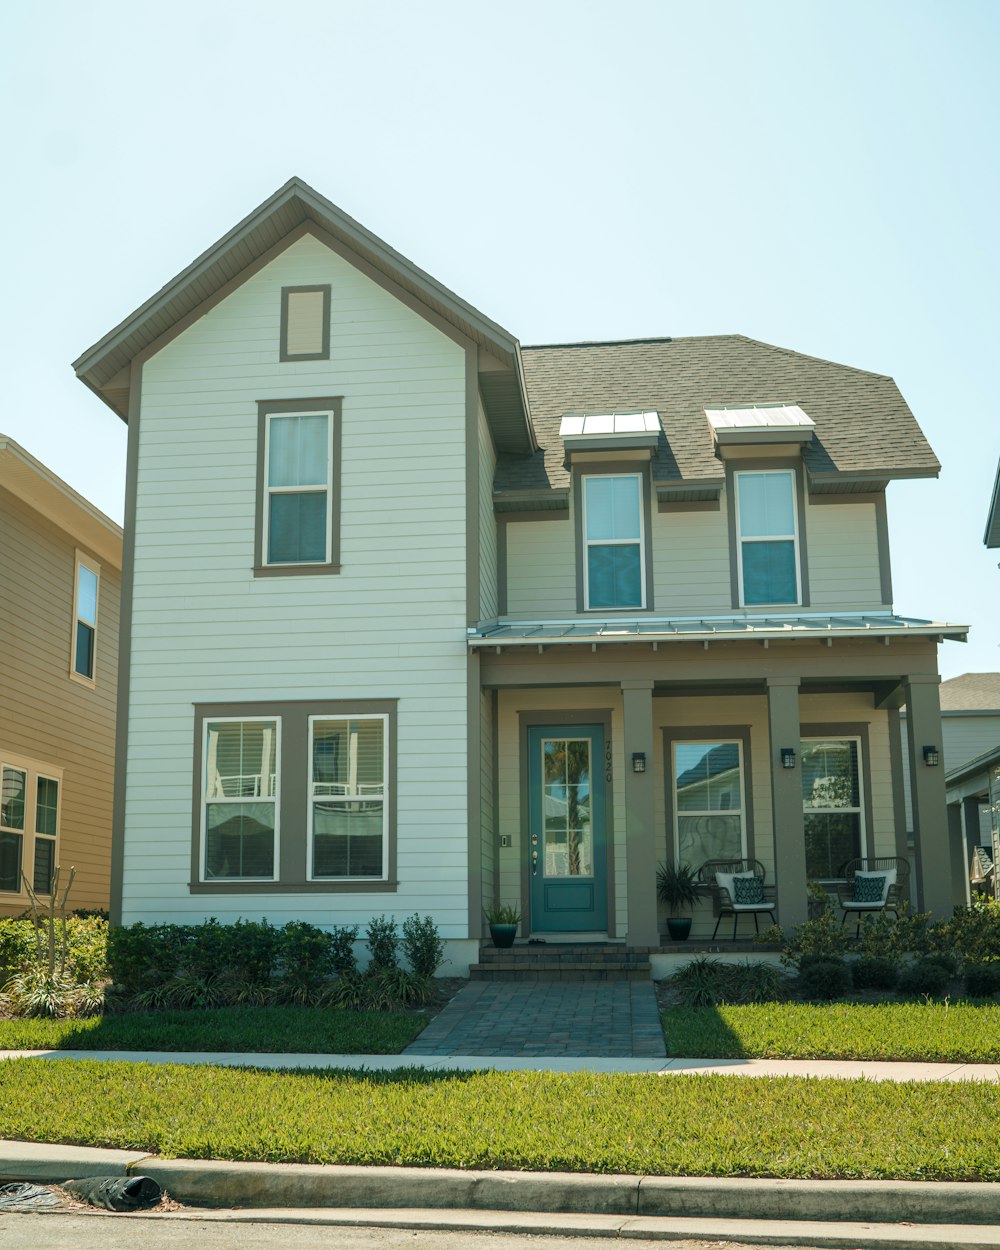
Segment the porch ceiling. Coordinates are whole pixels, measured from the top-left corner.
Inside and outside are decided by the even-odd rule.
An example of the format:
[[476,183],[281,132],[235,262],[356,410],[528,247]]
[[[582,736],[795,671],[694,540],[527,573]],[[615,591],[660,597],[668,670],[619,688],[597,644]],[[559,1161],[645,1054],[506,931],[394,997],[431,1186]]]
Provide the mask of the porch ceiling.
[[486,623],[468,631],[469,648],[557,645],[619,645],[632,643],[746,640],[787,640],[792,639],[924,637],[965,641],[969,626],[898,616],[891,613],[849,614],[832,615],[749,615],[702,618],[645,617],[631,620],[519,621]]

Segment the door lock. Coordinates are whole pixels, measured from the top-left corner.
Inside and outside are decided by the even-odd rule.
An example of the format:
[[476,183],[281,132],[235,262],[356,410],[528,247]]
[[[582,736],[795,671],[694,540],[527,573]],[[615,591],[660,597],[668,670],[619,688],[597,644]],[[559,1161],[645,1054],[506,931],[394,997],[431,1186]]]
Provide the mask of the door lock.
[[537,871],[538,851],[533,849],[531,858],[532,860],[532,875],[535,876],[537,875]]
[[539,840],[537,834],[531,834],[531,842],[532,846],[537,846]]

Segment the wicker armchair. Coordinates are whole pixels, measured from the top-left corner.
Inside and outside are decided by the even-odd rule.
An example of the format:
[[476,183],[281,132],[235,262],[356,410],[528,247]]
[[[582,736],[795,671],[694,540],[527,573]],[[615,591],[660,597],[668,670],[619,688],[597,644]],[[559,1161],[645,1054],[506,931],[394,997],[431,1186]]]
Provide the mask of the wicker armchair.
[[[860,935],[860,925],[864,914],[891,912],[898,916],[899,905],[908,897],[909,862],[903,858],[884,856],[853,859],[843,866],[841,873],[845,880],[843,884],[838,886],[838,902],[843,911],[842,924],[846,922],[847,914],[854,913],[857,917],[856,937]],[[887,879],[883,886],[881,896],[873,899],[860,896],[855,883],[859,878],[885,875]]]
[[[755,931],[759,933],[758,915],[765,914],[773,917],[776,904],[773,899],[773,888],[765,886],[766,871],[762,863],[754,858],[733,860],[709,860],[702,864],[698,872],[699,883],[711,889],[717,920],[712,940],[716,937],[723,916],[732,915],[734,920],[732,941],[736,940],[739,917],[743,914],[753,914]],[[746,877],[752,875],[760,881],[760,900],[752,902],[736,902],[731,882],[734,876]],[[719,882],[720,873],[724,880]]]

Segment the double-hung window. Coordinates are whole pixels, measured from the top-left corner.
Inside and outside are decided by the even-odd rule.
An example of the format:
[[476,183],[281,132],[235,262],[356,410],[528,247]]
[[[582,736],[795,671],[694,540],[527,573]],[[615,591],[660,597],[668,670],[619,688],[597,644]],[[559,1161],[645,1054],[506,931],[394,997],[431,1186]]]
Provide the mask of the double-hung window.
[[387,717],[380,715],[344,718],[310,717],[309,874],[311,880],[328,879],[385,878],[388,823],[386,788],[387,756]]
[[73,630],[71,641],[71,675],[92,683],[95,677],[98,599],[100,567],[96,562],[77,554],[75,571]]
[[584,606],[587,610],[645,608],[645,586],[646,578],[643,521],[643,490],[641,474],[601,475],[582,477]]
[[331,464],[332,460],[332,413],[269,414],[267,421],[267,496],[265,516],[266,564],[329,564],[332,532]]
[[339,572],[339,476],[340,398],[262,401],[258,404],[259,424],[257,525],[255,548],[255,573],[327,574]]
[[279,806],[278,761],[280,757],[280,718],[224,718],[208,720],[204,724],[202,832],[203,880],[270,880],[276,877]]
[[795,475],[793,470],[735,472],[738,560],[740,600],[742,605],[798,605],[801,601],[801,587]]
[[807,877],[817,880],[842,879],[844,864],[864,853],[864,809],[860,763],[860,739],[853,737],[802,740],[801,749],[801,772],[802,776]]
[[747,853],[747,841],[743,776],[744,768],[742,740],[675,741],[672,748],[672,775],[675,861],[696,868],[707,860],[744,858]]
[[19,761],[8,760],[0,763],[0,891],[22,893],[22,880],[26,877],[37,895],[50,895],[57,859],[57,842],[59,833],[61,770],[27,760]]

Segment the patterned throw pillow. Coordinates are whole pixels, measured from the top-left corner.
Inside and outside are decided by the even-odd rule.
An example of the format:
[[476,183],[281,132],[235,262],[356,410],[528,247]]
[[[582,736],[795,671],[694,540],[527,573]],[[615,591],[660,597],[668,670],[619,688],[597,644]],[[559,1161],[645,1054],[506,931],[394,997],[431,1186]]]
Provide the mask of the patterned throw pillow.
[[759,877],[738,875],[733,877],[733,883],[735,894],[734,903],[740,905],[757,904],[763,902],[763,883]]
[[856,874],[854,878],[853,901],[859,903],[878,903],[882,901],[886,880],[886,875],[866,875]]

